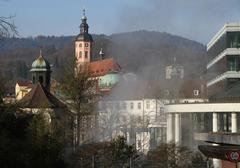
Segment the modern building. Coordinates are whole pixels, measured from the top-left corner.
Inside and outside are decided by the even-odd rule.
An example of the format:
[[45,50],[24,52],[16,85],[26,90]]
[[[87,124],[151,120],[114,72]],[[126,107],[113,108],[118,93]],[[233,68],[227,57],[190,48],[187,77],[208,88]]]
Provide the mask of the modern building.
[[197,150],[199,144],[199,148],[205,156],[212,159],[214,168],[236,167],[238,160],[239,144],[240,142],[238,133],[240,128],[240,122],[238,122],[240,118],[239,111],[240,113],[240,86],[238,82],[240,78],[239,67],[239,61],[240,51],[238,47],[240,46],[240,23],[228,23],[214,36],[207,46],[209,61],[207,65],[207,92],[209,99],[209,101],[198,103],[196,102],[188,104],[183,104],[179,103],[171,104],[165,106],[165,111],[167,114],[167,141],[190,147]]
[[217,93],[226,90],[240,80],[240,52],[240,23],[226,23],[220,30],[210,41],[207,45],[208,60],[207,69],[207,88],[209,96],[213,96]]

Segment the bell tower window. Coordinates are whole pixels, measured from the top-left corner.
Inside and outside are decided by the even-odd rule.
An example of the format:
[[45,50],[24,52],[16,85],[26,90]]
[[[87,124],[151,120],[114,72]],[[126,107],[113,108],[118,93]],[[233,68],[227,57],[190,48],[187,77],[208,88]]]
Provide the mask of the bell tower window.
[[85,51],[85,58],[88,58],[88,51]]
[[79,52],[79,57],[82,58],[82,51]]
[[79,47],[81,48],[82,47],[82,43],[79,43]]
[[33,81],[33,84],[35,84],[35,76],[33,76],[33,80],[32,78]]
[[39,80],[40,84],[43,84],[43,76],[39,76]]

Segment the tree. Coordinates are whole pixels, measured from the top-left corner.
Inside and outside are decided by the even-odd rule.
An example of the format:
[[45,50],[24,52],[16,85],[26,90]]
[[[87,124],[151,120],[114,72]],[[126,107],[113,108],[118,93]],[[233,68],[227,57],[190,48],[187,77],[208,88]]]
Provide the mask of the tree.
[[74,154],[71,160],[71,164],[70,167],[103,167],[116,168],[129,167],[131,163],[131,158],[133,158],[136,154],[136,150],[135,150],[133,145],[128,145],[125,138],[123,136],[119,136],[114,139],[112,139],[109,143],[109,141],[94,143],[87,144],[80,146],[76,152]]
[[54,131],[49,132],[44,118],[41,114],[37,115],[27,114],[22,114],[24,113],[18,110],[17,106],[11,105],[2,105],[0,108],[0,162],[1,168],[9,168],[22,167],[29,168],[33,167],[37,168],[48,167],[65,167],[62,156],[63,147],[59,137],[55,135]]
[[144,162],[144,164],[146,167],[150,165],[154,165],[160,167],[167,168],[193,168],[191,167],[198,168],[202,168],[206,167],[206,162],[203,156],[199,152],[195,152],[188,149],[187,147],[179,146],[173,143],[168,143],[170,144],[163,144],[159,145],[156,149],[149,152],[147,158]]
[[16,29],[16,27],[13,21],[13,16],[7,17],[1,17],[0,15],[0,39],[6,37],[11,37],[15,35],[18,35],[18,33]]
[[109,151],[111,159],[110,158],[108,159],[112,162],[112,166],[115,167],[123,167],[123,165],[125,165],[130,162],[131,157],[133,157],[136,153],[135,147],[132,145],[128,145],[126,141],[126,138],[122,136],[118,136],[118,137],[110,141],[110,145],[108,149],[110,152]]
[[30,121],[27,130],[28,145],[30,157],[29,155],[29,162],[32,167],[40,168],[43,167],[65,167],[64,162],[62,157],[63,151],[63,139],[61,136],[57,136],[56,134],[58,130],[57,129],[59,128],[53,129],[51,129],[55,126],[53,126],[54,122],[48,123],[44,115],[44,111],[43,111],[38,114],[35,114]]
[[[60,88],[64,96],[64,98],[69,104],[70,109],[74,111],[76,114],[76,144],[78,147],[81,143],[81,132],[84,127],[83,128],[84,124],[83,121],[86,120],[93,115],[94,108],[94,104],[96,99],[96,82],[97,81],[92,78],[90,73],[88,64],[83,65],[79,67],[76,66],[76,62],[74,58],[73,62],[72,59],[65,68],[61,74],[62,74],[59,81],[60,81]],[[85,122],[88,123],[92,121],[90,121]]]
[[5,79],[2,74],[0,70],[0,106],[3,102],[4,93],[5,87]]

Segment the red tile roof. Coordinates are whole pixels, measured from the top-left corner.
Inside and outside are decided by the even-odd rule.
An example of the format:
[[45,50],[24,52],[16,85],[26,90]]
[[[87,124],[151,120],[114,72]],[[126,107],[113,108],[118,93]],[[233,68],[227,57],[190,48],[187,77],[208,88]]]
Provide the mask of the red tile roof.
[[121,68],[117,62],[112,58],[107,59],[95,61],[90,63],[90,71],[93,77],[94,75],[94,77],[106,75],[108,72],[115,71],[119,71]]

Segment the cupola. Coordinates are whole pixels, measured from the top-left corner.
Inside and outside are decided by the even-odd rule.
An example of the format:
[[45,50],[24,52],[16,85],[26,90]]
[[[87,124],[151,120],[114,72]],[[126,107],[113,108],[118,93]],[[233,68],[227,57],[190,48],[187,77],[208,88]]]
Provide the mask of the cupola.
[[41,49],[40,52],[39,56],[32,64],[31,70],[30,71],[32,75],[32,82],[33,84],[37,84],[39,83],[48,90],[50,90],[50,86],[51,72],[51,67],[49,63],[42,55]]

